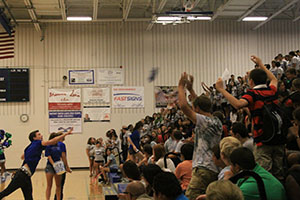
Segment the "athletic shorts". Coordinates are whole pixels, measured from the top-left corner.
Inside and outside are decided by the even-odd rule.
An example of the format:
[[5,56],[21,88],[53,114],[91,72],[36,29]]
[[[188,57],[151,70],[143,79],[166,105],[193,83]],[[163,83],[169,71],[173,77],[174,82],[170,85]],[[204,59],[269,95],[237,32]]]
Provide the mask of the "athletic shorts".
[[47,164],[45,170],[46,174],[47,173],[55,174],[55,171],[52,165],[51,164]]
[[132,149],[128,149],[130,150],[128,151],[130,155],[133,155],[139,152],[140,151],[136,152]]
[[1,154],[0,155],[0,163],[4,163],[6,159],[5,158],[5,154],[3,153]]
[[90,159],[93,160],[96,158],[93,156],[89,156]]
[[104,161],[102,160],[97,161],[95,160],[96,163],[101,164],[101,163],[104,164]]

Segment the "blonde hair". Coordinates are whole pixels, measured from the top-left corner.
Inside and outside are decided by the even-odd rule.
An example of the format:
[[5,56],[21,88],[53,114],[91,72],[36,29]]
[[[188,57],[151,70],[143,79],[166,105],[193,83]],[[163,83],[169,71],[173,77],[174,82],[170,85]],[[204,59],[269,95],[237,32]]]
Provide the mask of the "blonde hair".
[[244,200],[244,198],[242,192],[239,187],[232,183],[231,181],[227,180],[218,180],[220,181],[215,181],[208,185],[206,192],[206,200]]
[[229,159],[232,152],[236,149],[242,146],[241,142],[236,138],[234,137],[231,136],[223,138],[220,142],[220,153],[223,154],[224,158],[229,161],[231,160]]

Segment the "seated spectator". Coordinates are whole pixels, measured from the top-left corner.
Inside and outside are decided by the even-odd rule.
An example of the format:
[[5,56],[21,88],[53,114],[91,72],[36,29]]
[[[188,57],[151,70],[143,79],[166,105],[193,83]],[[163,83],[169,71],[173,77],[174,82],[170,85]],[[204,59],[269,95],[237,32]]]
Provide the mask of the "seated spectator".
[[152,188],[153,184],[153,180],[155,176],[156,175],[162,172],[163,172],[161,168],[158,165],[154,164],[150,164],[144,167],[143,168],[142,174],[143,176],[143,180],[145,181],[146,187],[146,192],[149,196],[153,196],[153,190]]
[[164,172],[157,174],[154,178],[153,185],[154,195],[154,199],[159,200],[188,200],[188,198],[183,194],[178,180],[174,174],[169,172]]
[[[240,148],[236,149],[231,153],[230,157],[231,165],[231,169],[235,175],[236,175],[244,170],[255,172],[263,181],[265,190],[266,196],[268,200],[285,200],[286,198],[285,194],[285,190],[281,183],[271,174],[259,165],[255,163],[254,155],[249,149],[245,147]],[[252,177],[246,176],[248,177],[243,177],[238,179],[236,184],[241,190],[244,196],[245,200],[257,200],[261,199],[258,187],[257,181]]]
[[184,192],[187,188],[192,177],[192,162],[193,152],[194,148],[192,144],[184,144],[181,148],[181,157],[184,161],[177,165],[176,169],[175,170],[175,176],[179,179],[181,183],[181,187]]
[[291,153],[288,158],[288,162],[291,167],[288,171],[287,178],[286,176],[285,186],[287,194],[288,199],[293,200],[298,200],[300,196],[300,155],[297,153]]
[[219,180],[223,180],[221,179],[227,180],[234,175],[230,169],[230,164],[231,164],[230,160],[230,156],[233,151],[234,150],[242,146],[239,140],[231,136],[223,138],[220,142],[220,146],[221,158],[225,164],[227,166],[221,171],[224,172],[224,176],[223,174],[219,174]]
[[234,184],[228,180],[218,180],[220,181],[215,181],[210,184],[207,188],[206,193],[206,195],[201,195],[196,199],[199,200],[203,199],[208,200],[244,200],[244,198],[241,190]]
[[234,122],[232,126],[232,136],[233,136],[238,139],[241,143],[243,147],[247,147],[248,148],[253,152],[254,147],[254,143],[253,138],[250,138],[248,132],[248,130],[243,123],[238,122]]
[[152,146],[149,144],[145,144],[142,148],[144,156],[144,158],[138,163],[138,167],[152,163],[152,160],[151,159],[153,158],[152,151],[153,153]]
[[118,165],[117,165],[115,157],[112,152],[110,148],[107,148],[106,151],[107,158],[107,162],[104,166],[100,168],[102,175],[103,173],[104,179],[104,181],[106,184],[108,180],[107,173],[111,172],[112,173],[116,173],[118,170]]
[[134,180],[138,181],[141,180],[141,175],[137,165],[136,164],[136,163],[130,160],[128,160],[124,163],[122,168],[125,175],[129,180],[130,181],[134,181]]
[[166,159],[167,163],[167,166],[165,166],[164,159],[164,157],[166,153],[164,148],[163,145],[159,144],[158,144],[153,147],[153,160],[157,166],[158,165],[161,169],[166,170],[171,170],[169,171],[174,172],[175,170],[175,166],[172,160],[169,158]]
[[141,182],[137,181],[132,181],[134,182],[129,183],[126,188],[124,194],[126,195],[119,195],[119,199],[132,200],[148,200],[152,199],[151,197],[146,194],[146,191],[144,186]]
[[228,168],[226,168],[226,165],[221,158],[220,153],[220,149],[219,145],[215,145],[212,150],[213,152],[213,154],[212,159],[215,165],[220,169],[221,169],[220,173],[218,175],[218,180],[222,180],[224,178],[224,174],[227,170],[228,172]]

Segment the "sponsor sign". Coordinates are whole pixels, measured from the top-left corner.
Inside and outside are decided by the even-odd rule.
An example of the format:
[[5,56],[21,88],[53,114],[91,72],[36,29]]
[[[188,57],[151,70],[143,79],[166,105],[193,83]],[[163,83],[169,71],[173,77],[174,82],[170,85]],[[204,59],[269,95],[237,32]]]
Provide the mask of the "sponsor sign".
[[83,111],[83,118],[84,122],[109,122],[110,120],[110,107],[108,106],[84,106]]
[[64,132],[68,131],[72,126],[73,128],[73,132],[76,133],[81,133],[82,131],[81,120],[82,122],[82,112],[80,111],[50,111],[49,114],[49,127],[50,133],[55,132]]
[[115,108],[143,108],[144,106],[144,87],[113,87],[112,90],[112,107]]
[[49,89],[49,110],[80,110],[81,108],[81,94],[80,89]]
[[109,97],[109,88],[83,88],[83,102],[86,103],[108,103],[110,102]]

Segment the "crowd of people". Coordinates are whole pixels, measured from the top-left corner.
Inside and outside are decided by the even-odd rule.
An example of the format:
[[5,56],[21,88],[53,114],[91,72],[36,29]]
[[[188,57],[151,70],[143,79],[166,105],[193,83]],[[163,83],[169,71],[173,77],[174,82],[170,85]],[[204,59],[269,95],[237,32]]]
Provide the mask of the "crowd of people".
[[232,74],[230,80],[223,80],[219,78],[213,86],[202,85],[205,92],[198,96],[195,92],[193,87],[194,77],[185,73],[181,76],[178,86],[178,101],[154,114],[138,121],[135,125],[122,126],[119,136],[114,129],[107,131],[107,140],[90,138],[86,149],[88,158],[90,162],[90,175],[96,177],[101,174],[104,183],[109,181],[106,173],[121,170],[124,176],[130,181],[124,193],[119,195],[120,199],[191,199],[278,199],[298,199],[300,182],[300,133],[299,129],[300,121],[300,55],[299,51],[292,51],[287,55],[278,54],[270,65],[262,63],[261,59],[255,56],[251,56],[255,68],[243,76],[236,76]]

